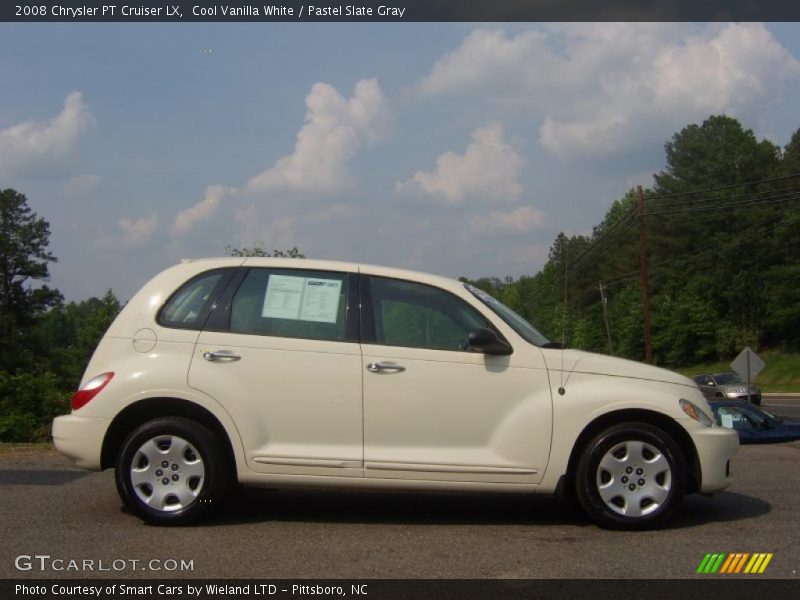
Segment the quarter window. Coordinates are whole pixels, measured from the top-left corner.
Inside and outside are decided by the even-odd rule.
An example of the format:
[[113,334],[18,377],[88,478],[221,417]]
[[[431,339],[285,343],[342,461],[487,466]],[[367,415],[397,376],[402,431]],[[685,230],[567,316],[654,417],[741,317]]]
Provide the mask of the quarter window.
[[296,270],[254,268],[250,270],[234,296],[231,307],[230,332],[240,333],[323,340],[343,341],[347,339],[346,327],[348,306],[349,280],[345,273]]
[[200,329],[222,287],[223,277],[230,272],[226,270],[217,270],[202,274],[185,283],[179,290],[172,295],[160,312],[158,321],[162,326],[191,329]]
[[387,278],[371,277],[370,284],[376,343],[382,345],[415,347],[442,350],[467,351],[468,334],[476,328],[491,328],[490,324],[479,312],[451,293],[431,286]]

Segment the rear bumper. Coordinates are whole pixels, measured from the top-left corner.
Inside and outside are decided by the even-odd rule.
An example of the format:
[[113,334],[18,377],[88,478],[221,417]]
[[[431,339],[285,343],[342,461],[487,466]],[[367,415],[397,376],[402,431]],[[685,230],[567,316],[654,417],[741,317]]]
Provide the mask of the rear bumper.
[[74,461],[77,467],[93,470],[101,470],[101,451],[104,438],[111,421],[111,419],[83,417],[72,414],[58,417],[53,422],[52,433],[54,444],[57,450]]
[[725,489],[733,480],[731,462],[739,447],[739,438],[736,431],[720,427],[705,427],[697,423],[697,427],[692,427],[689,431],[698,453],[700,465],[700,493],[709,493]]

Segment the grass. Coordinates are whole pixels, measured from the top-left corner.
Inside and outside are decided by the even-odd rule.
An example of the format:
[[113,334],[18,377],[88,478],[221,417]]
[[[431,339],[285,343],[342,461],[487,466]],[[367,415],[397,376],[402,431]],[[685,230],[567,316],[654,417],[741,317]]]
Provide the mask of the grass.
[[38,443],[8,443],[0,442],[0,455],[9,454],[20,455],[35,452],[49,451],[53,450],[53,444],[48,442]]
[[[800,392],[800,354],[784,352],[773,350],[758,354],[766,364],[764,369],[753,381],[761,388],[762,392]],[[731,371],[730,363],[734,358],[729,361],[705,364],[677,369],[681,373],[690,377],[702,373],[714,373]]]

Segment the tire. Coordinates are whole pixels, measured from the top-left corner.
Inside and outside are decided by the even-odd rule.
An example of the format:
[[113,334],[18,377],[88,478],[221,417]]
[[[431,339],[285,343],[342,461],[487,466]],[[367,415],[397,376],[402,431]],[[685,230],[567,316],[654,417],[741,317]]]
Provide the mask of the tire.
[[616,425],[605,430],[591,440],[584,449],[577,467],[575,484],[578,501],[586,514],[602,528],[636,530],[657,527],[670,517],[682,500],[687,488],[687,468],[685,458],[675,441],[660,428],[645,423],[631,422]]
[[116,463],[116,481],[118,492],[127,507],[147,523],[162,525],[191,523],[206,517],[219,508],[232,482],[232,469],[221,450],[220,442],[209,429],[191,420],[177,417],[163,417],[146,422],[131,433],[123,444]]

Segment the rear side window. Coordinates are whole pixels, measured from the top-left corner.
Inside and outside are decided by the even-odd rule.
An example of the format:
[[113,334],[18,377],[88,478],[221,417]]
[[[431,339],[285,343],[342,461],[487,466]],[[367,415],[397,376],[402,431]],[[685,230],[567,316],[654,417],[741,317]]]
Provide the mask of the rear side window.
[[161,310],[157,320],[159,324],[169,327],[192,329],[201,329],[203,324],[221,289],[224,279],[230,272],[226,270],[217,270],[199,275],[186,283],[173,294]]
[[347,320],[349,289],[349,279],[346,273],[318,271],[256,268],[250,270],[233,298],[230,317],[230,332],[237,333],[335,341],[348,341]]

